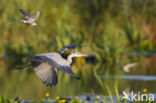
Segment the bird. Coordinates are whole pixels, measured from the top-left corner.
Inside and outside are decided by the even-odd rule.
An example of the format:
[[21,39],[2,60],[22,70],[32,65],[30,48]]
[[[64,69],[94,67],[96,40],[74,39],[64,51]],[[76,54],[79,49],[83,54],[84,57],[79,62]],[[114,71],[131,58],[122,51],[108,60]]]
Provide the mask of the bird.
[[60,52],[63,54],[66,50],[70,49],[74,49],[79,46],[81,45],[67,45],[63,48],[61,48]]
[[42,82],[48,86],[52,87],[54,84],[54,86],[59,83],[58,82],[57,74],[56,70],[59,70],[71,76],[72,77],[77,79],[77,80],[81,79],[75,75],[72,70],[70,64],[71,66],[72,60],[72,58],[75,57],[84,57],[88,56],[86,55],[75,51],[71,53],[67,58],[68,59],[64,59],[59,53],[55,52],[39,54],[37,54],[27,59],[24,60],[27,62],[31,62],[28,64],[20,67],[16,67],[16,69],[23,69],[27,67],[30,67],[31,66],[35,72],[35,73]]
[[39,17],[40,13],[39,9],[34,16],[31,15],[22,9],[19,9],[19,10],[25,17],[25,19],[23,20],[19,20],[19,21],[24,23],[28,25],[34,26],[38,24],[35,22]]
[[128,73],[129,72],[131,71],[129,69],[137,65],[137,63],[129,63],[131,64],[127,64],[121,68],[123,69],[123,70]]

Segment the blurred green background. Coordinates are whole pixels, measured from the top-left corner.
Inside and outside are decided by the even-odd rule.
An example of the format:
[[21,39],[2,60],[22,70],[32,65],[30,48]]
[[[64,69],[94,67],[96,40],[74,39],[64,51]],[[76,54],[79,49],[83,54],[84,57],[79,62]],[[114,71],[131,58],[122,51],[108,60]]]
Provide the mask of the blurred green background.
[[[145,88],[150,92],[156,92],[156,82],[146,82],[119,80],[114,79],[112,80],[102,79],[97,76],[100,75],[156,75],[156,56],[152,55],[130,56],[127,54],[135,52],[142,53],[148,52],[150,54],[156,53],[156,0],[83,0],[12,0],[8,1],[4,0],[0,0],[0,95],[10,98],[14,98],[18,96],[24,99],[39,98],[45,98],[45,93],[49,92],[51,97],[60,96],[68,96],[89,93],[110,95],[110,93],[115,94],[120,93],[127,88],[131,88],[133,90],[140,91]],[[75,61],[72,66],[74,73],[82,79],[78,81],[61,72],[58,72],[58,85],[51,88],[44,85],[36,76],[32,69],[15,70],[14,67],[21,65],[26,64],[23,60],[35,54],[50,52],[59,52],[61,48],[69,44],[85,44],[76,50],[85,54],[94,55],[94,62],[89,62],[84,58],[74,58]],[[20,19],[25,17],[18,11],[21,8],[33,14],[39,9],[41,14],[37,22],[39,25],[32,27],[17,21]],[[119,66],[137,61],[138,65],[132,69],[130,73],[125,73]]]

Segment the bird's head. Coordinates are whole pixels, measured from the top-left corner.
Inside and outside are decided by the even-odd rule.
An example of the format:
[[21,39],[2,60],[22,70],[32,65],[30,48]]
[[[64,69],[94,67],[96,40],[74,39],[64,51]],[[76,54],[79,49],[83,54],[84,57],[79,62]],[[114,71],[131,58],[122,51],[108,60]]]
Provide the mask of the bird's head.
[[72,52],[73,57],[84,57],[89,56],[75,51]]

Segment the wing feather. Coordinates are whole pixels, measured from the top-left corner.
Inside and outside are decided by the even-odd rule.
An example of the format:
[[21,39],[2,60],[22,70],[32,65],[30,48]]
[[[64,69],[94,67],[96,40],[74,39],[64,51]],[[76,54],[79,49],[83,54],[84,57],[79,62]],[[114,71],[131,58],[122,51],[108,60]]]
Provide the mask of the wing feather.
[[25,15],[26,19],[33,17],[28,13],[22,9],[19,9],[20,12],[24,15]]
[[31,58],[26,59],[26,61],[31,61],[31,62],[35,61],[44,63],[48,63],[49,64],[53,67],[71,76],[72,77],[76,77],[67,61],[60,56],[60,54],[56,53],[49,53],[47,54],[39,54],[35,56],[34,56]]
[[34,17],[33,15],[33,19],[36,20],[38,19],[40,15],[40,11],[37,11],[35,15]]
[[47,63],[41,63],[41,64],[36,66],[35,68],[34,66],[34,70],[36,74],[41,81],[48,86],[56,85],[58,83],[57,76],[56,72],[52,66]]

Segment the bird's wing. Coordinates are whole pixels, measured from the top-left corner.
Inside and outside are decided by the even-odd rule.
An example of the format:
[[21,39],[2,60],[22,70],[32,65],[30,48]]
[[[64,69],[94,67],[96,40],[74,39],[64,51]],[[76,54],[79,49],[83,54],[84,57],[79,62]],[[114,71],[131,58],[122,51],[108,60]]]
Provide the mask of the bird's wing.
[[123,69],[125,72],[129,72],[129,70],[130,68],[135,66],[136,65],[138,64],[136,63],[130,63],[132,64],[128,64],[123,67]]
[[40,11],[37,11],[35,15],[36,16],[33,16],[34,21],[38,19],[40,15]]
[[[56,85],[58,83],[57,74],[54,68],[49,64],[44,62],[45,63],[41,63],[38,65],[34,66],[34,70],[36,74],[41,81],[48,86]],[[33,66],[33,63],[32,64]]]
[[70,65],[69,65],[67,61],[60,56],[60,54],[56,56],[54,56],[50,55],[46,57],[50,60],[48,60],[49,64],[54,65],[54,67],[63,72],[71,76],[72,77],[77,78],[78,79],[73,72]]
[[77,78],[73,72],[70,66],[65,66],[57,65],[56,68],[61,71],[71,76],[72,77]]
[[123,70],[128,73],[130,72],[129,69],[130,68],[127,68],[123,67]]
[[34,56],[31,58],[26,59],[25,61],[36,62],[47,63],[51,65],[53,67],[71,76],[72,77],[73,77],[77,78],[73,72],[70,66],[60,55],[61,54],[55,53],[49,53],[45,54],[39,54],[35,56]]
[[24,15],[25,15],[26,20],[27,19],[33,17],[31,15],[22,9],[19,9],[20,12]]

